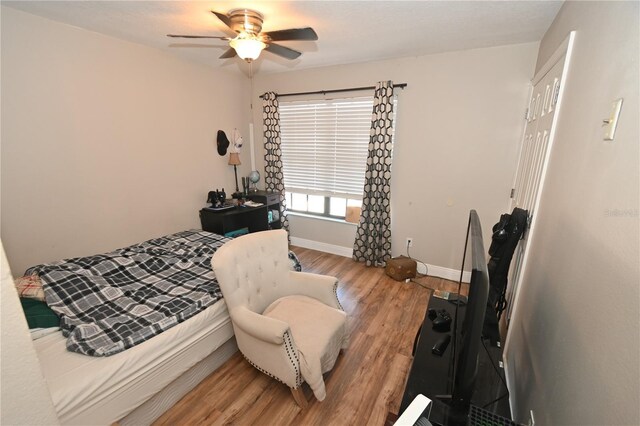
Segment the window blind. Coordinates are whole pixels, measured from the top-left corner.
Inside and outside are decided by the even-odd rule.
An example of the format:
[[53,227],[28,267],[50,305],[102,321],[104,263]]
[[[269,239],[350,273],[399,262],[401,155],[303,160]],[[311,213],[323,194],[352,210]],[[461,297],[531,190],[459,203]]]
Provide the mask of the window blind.
[[373,96],[344,99],[280,102],[280,120],[281,142],[284,182],[287,191],[312,194],[340,196],[360,198],[362,194],[370,133]]

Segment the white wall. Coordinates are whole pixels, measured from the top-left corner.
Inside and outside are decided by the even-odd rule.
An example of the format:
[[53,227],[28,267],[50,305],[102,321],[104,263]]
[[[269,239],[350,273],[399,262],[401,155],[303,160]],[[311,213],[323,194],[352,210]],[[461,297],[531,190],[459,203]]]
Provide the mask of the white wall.
[[[2,6],[1,27],[2,39],[1,230],[9,261],[15,274],[21,275],[27,266],[68,257],[90,255],[180,230],[200,227],[198,211],[205,203],[207,190],[224,187],[232,193],[233,170],[216,151],[216,133],[219,128],[231,135],[234,127],[248,131],[248,80],[241,74],[232,74],[179,60],[163,52],[41,18]],[[248,162],[248,155],[244,151],[242,171]]]
[[[531,409],[535,414],[536,424],[640,425],[640,360],[639,331],[640,235],[638,211],[640,186],[639,118],[639,2],[566,2],[542,41],[538,63],[540,68],[571,30],[578,30],[547,177],[538,214],[538,225],[532,239],[529,264],[509,330],[506,359],[516,387],[510,391],[516,419],[525,424]],[[619,97],[625,98],[614,142],[603,142],[602,120],[608,117],[612,102]]]
[[[405,237],[414,237],[412,256],[430,264],[459,270],[469,209],[474,208],[479,212],[487,240],[492,226],[506,209],[524,123],[524,112],[527,101],[529,81],[533,76],[537,42],[400,59],[256,76],[254,95],[255,103],[256,140],[261,140],[261,111],[258,96],[268,90],[281,93],[370,86],[383,79],[409,85],[399,95],[392,183],[393,255],[405,253]],[[290,216],[292,236],[352,248],[355,233],[355,226]],[[261,150],[257,155],[261,165],[263,154]]]
[[20,305],[2,244],[0,241],[0,271],[1,277],[0,300],[1,304],[0,315],[1,340],[0,351],[0,424],[7,425],[52,425],[58,422],[48,389],[44,380],[40,366],[29,332],[27,323]]

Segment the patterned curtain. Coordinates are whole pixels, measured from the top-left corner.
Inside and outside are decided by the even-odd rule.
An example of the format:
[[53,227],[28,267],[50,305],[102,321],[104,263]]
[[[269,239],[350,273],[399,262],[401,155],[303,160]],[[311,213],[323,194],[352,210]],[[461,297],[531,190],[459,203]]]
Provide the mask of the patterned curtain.
[[281,227],[289,232],[289,223],[287,218],[284,214],[286,207],[283,173],[282,170],[280,130],[279,105],[276,93],[272,92],[267,92],[263,98],[263,119],[265,158],[265,189],[268,191],[278,192],[280,195],[280,217]]
[[391,172],[393,125],[392,121],[393,113],[393,81],[377,82],[375,89],[372,121],[365,176],[361,215],[357,230],[353,251],[353,259],[360,262],[365,262],[367,266],[383,266],[391,256],[390,180]]

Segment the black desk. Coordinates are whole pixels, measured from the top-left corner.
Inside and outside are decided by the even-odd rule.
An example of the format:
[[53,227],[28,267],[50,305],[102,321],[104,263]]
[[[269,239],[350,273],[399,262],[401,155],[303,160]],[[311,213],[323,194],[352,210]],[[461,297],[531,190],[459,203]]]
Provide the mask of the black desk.
[[[415,397],[420,393],[435,401],[443,401],[435,403],[431,411],[430,421],[435,424],[451,424],[447,419],[451,414],[445,397],[453,392],[452,371],[454,365],[452,340],[442,356],[432,354],[431,349],[438,340],[448,333],[442,333],[432,330],[432,321],[425,315],[400,409],[401,414]],[[478,372],[475,385],[475,389],[471,400],[471,404],[482,407],[489,403],[486,409],[500,416],[510,418],[508,395],[497,402],[491,402],[506,394],[507,390],[500,377],[504,379],[504,372],[499,366],[499,362],[502,358],[502,349],[498,347],[493,347],[486,341],[487,352],[481,344],[479,351]],[[455,321],[455,305],[444,300],[431,296],[429,307],[437,310],[446,309]],[[458,311],[458,328],[464,321],[465,307],[461,306]],[[498,369],[500,376],[492,366],[491,359]],[[453,333],[453,323],[449,333]],[[458,342],[458,351],[460,346]]]
[[220,235],[243,228],[247,227],[249,232],[254,232],[263,231],[269,229],[268,220],[268,209],[266,205],[257,207],[235,207],[229,210],[215,211],[204,208],[200,210],[200,215],[201,225],[203,230],[216,233]]
[[279,216],[280,204],[280,194],[272,192],[260,191],[248,194],[247,199],[264,204],[258,207],[235,207],[231,209],[216,211],[206,208],[201,209],[199,213],[202,227],[203,230],[216,233],[220,235],[224,235],[229,232],[244,228],[247,228],[250,233],[273,229],[280,229],[281,223]]

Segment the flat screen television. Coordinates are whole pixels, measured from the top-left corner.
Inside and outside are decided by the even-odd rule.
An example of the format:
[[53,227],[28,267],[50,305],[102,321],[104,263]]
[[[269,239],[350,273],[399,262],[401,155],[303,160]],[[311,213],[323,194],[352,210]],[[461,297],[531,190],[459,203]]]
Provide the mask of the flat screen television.
[[[471,277],[469,285],[469,292],[466,304],[466,312],[461,325],[454,321],[454,372],[452,400],[451,406],[455,409],[464,411],[468,410],[473,392],[478,368],[478,359],[489,292],[489,278],[488,274],[480,220],[476,211],[470,210],[466,240],[461,269],[464,271],[468,247],[471,246]],[[462,281],[462,271],[461,273],[460,285]],[[456,310],[460,305],[456,303]],[[456,321],[458,316],[456,311]]]
[[[439,424],[454,425],[466,425],[472,400],[474,405],[487,406],[497,401],[494,397],[505,392],[506,388],[502,388],[503,381],[499,375],[493,374],[498,371],[488,363],[493,363],[488,349],[485,357],[483,343],[483,325],[485,325],[485,313],[491,311],[487,307],[490,286],[480,221],[476,210],[470,210],[457,295],[446,300],[432,298],[428,306],[433,309],[441,309],[446,306],[447,313],[455,312],[451,326],[450,344],[439,354],[434,352],[435,347],[448,337],[448,332],[431,330],[434,320],[426,315],[418,335],[414,349],[414,357],[400,408],[401,413],[419,393],[435,401],[429,408],[429,418]],[[463,273],[468,262],[467,270],[471,269],[468,297],[460,296]]]

